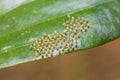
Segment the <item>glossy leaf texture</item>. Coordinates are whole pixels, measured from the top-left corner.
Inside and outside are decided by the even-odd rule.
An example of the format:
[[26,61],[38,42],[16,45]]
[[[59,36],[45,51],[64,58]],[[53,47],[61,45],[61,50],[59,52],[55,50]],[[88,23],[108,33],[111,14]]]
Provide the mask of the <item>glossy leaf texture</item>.
[[0,0],[0,14],[3,14],[19,6],[32,1],[34,0]]
[[[15,8],[15,9],[10,10],[10,11],[0,15],[0,68],[3,68],[15,65],[21,63],[37,60],[39,60],[42,58],[36,58],[34,51],[30,50],[30,45],[34,43],[36,39],[41,37],[45,33],[50,34],[54,32],[55,31],[61,32],[65,29],[64,28],[63,24],[67,18],[65,17],[69,14],[76,17],[84,17],[89,20],[90,28],[86,33],[82,34],[81,33],[80,43],[81,43],[79,47],[76,51],[82,50],[98,46],[106,43],[119,37],[120,35],[120,4],[120,0],[33,0],[35,1],[27,2],[27,3]],[[67,53],[63,53],[61,54],[65,54]]]

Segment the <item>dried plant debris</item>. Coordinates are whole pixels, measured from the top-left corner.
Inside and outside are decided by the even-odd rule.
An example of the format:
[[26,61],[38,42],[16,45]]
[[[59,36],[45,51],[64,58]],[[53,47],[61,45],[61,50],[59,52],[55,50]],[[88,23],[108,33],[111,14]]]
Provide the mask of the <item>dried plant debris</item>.
[[88,20],[87,19],[78,17],[76,20],[75,17],[68,15],[68,17],[67,15],[68,19],[65,23],[63,23],[64,28],[65,26],[65,30],[63,32],[59,33],[56,31],[52,34],[44,34],[42,38],[41,36],[41,38],[36,40],[36,41],[32,46],[31,44],[30,48],[35,51],[35,54],[38,58],[38,56],[42,58],[46,58],[48,57],[55,56],[59,55],[63,53],[67,53],[75,50],[79,47],[80,43],[79,41],[80,37],[80,33],[81,34],[87,31],[90,27],[88,23]]

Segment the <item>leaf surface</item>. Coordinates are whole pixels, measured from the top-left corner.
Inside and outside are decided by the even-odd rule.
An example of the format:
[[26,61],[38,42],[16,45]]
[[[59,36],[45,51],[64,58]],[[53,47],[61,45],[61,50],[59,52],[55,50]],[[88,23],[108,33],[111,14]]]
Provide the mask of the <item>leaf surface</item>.
[[[30,50],[30,45],[34,43],[37,38],[41,38],[42,37],[44,33],[51,34],[55,31],[62,32],[64,29],[63,23],[67,20],[67,15],[69,14],[76,17],[84,17],[89,20],[90,28],[86,33],[81,34],[81,36],[79,40],[80,41],[80,45],[78,49],[75,51],[95,47],[101,45],[117,38],[120,36],[120,6],[119,8],[120,0],[71,0],[33,0],[35,1],[27,2],[28,3],[22,5],[3,14],[1,12],[0,19],[0,68],[3,68],[30,61],[33,61],[37,59],[41,59],[40,57],[36,58],[34,51]],[[65,54],[67,53],[63,53],[61,54]]]

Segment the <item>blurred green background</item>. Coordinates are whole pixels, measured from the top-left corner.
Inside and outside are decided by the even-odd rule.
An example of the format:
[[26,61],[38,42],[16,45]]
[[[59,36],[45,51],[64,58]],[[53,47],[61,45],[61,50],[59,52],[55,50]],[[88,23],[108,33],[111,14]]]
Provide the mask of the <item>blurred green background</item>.
[[32,62],[22,64],[12,67],[1,70],[0,71],[0,80],[120,80],[120,39],[116,39],[118,40],[115,40],[102,46],[101,46],[87,50],[65,55],[56,57],[43,60]]

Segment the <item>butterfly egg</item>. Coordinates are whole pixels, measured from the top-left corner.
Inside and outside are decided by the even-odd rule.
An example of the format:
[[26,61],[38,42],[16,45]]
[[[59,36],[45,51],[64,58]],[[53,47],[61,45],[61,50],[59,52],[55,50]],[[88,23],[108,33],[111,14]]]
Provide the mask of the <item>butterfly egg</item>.
[[38,44],[37,43],[36,48],[39,48],[41,46]]
[[76,37],[79,38],[80,38],[80,34],[77,34]]
[[59,33],[56,31],[54,31],[54,35],[57,35]]
[[65,42],[67,40],[65,38],[61,41]]
[[50,50],[47,50],[47,54],[49,55],[51,53]]
[[68,52],[71,52],[72,50],[72,48],[70,47],[68,47]]
[[66,36],[63,32],[62,37],[62,39]]
[[87,30],[86,29],[82,29],[81,32],[87,32]]
[[74,18],[76,17],[72,16],[72,20],[76,19]]
[[88,24],[87,23],[83,23],[83,25],[85,28]]
[[74,21],[74,17],[72,17],[71,22],[74,23],[75,19]]
[[70,19],[71,18],[70,15],[67,15],[67,18]]
[[58,32],[56,31],[54,31],[54,35],[58,34]]
[[64,45],[61,49],[62,54],[65,50]]
[[45,37],[43,38],[47,37],[47,35],[45,32],[43,36]]
[[84,22],[84,20],[81,19],[80,22],[81,26]]
[[77,43],[72,46],[74,49],[77,48],[78,48],[78,44]]
[[34,47],[38,46],[36,45],[38,44],[34,43]]
[[76,47],[75,48],[73,44],[71,47],[72,51],[74,51]]
[[39,42],[39,39],[36,39],[36,44],[40,43]]
[[69,21],[67,19],[66,24],[69,24]]
[[67,47],[67,52],[71,52],[72,50],[72,48],[71,47]]
[[64,30],[64,34],[67,35],[67,30]]
[[56,49],[57,51],[61,48],[60,47],[59,45],[56,45]]
[[41,54],[41,51],[43,50],[38,49],[38,53]]
[[62,43],[60,41],[59,48],[62,48]]
[[45,44],[43,47],[42,45],[43,49],[47,49],[46,48]]
[[40,42],[43,40],[40,38],[39,41]]
[[55,38],[56,40],[56,35],[53,35],[53,40],[52,38],[53,42]]
[[63,35],[60,35],[59,38],[61,41],[63,37]]
[[69,43],[70,45],[70,46],[74,44],[71,39]]
[[67,44],[65,43],[63,47],[66,48],[67,48]]
[[41,54],[41,57],[42,59],[45,58],[43,54]]
[[90,25],[88,24],[85,26],[88,28],[90,28]]
[[44,37],[42,36],[41,38],[41,42],[43,42],[44,41]]
[[39,50],[42,51],[42,47],[40,45]]
[[88,19],[85,19],[85,22],[88,23]]
[[62,25],[66,27],[68,25],[66,23],[62,23],[64,24]]
[[49,57],[47,53],[47,51],[44,56],[45,58]]
[[47,35],[49,39],[51,36],[50,34]]
[[50,42],[53,38],[51,35],[49,38]]
[[55,38],[51,39],[51,44],[52,44],[56,41],[53,39]]
[[33,47],[34,46],[30,45],[30,49],[33,49]]
[[69,27],[74,25],[73,24],[73,23],[71,21]]
[[84,28],[87,32],[88,27],[86,26]]
[[68,32],[70,28],[68,27],[66,29]]
[[74,30],[77,32],[78,30],[78,26],[73,28],[75,29]]
[[47,42],[49,42],[49,38],[47,36],[46,41]]
[[53,57],[53,54],[50,54],[50,57]]
[[56,33],[56,37],[59,37],[59,33]]
[[79,16],[77,19],[78,21],[82,19],[80,18]]
[[73,24],[73,27],[76,27],[76,24]]
[[36,57],[40,56],[39,55],[39,54],[36,50],[35,53]]
[[38,44],[41,45],[42,43],[40,40]]
[[44,46],[44,43],[42,43],[41,46]]
[[71,33],[71,36],[74,37],[75,35],[75,33]]

